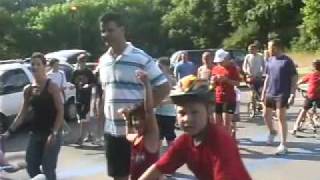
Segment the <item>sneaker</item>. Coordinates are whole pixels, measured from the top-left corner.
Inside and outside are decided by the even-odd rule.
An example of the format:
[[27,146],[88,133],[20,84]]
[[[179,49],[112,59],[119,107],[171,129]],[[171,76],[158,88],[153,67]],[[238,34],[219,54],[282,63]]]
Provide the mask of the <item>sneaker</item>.
[[275,151],[275,155],[283,155],[287,154],[288,150],[287,147],[281,144],[277,147],[276,153]]
[[97,139],[91,143],[94,145],[99,146],[103,146],[104,145],[104,141],[100,139]]
[[296,136],[297,130],[292,130],[290,131],[289,132],[294,136]]
[[276,138],[276,133],[270,133],[268,136],[266,143],[268,145],[272,145],[274,142],[275,136]]
[[94,140],[93,136],[90,134],[86,137],[85,137],[83,141],[86,142],[93,142]]
[[84,142],[82,138],[80,138],[76,141],[75,145],[76,144],[80,146],[82,146]]

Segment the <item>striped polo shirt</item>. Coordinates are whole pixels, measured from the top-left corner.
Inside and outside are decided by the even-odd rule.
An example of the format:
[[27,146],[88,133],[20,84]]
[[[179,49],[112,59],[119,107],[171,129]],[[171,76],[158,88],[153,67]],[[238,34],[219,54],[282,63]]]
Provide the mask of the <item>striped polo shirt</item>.
[[100,58],[99,63],[100,79],[105,95],[104,111],[106,120],[104,130],[107,133],[116,136],[124,136],[126,132],[125,122],[119,113],[117,112],[119,108],[130,107],[143,102],[144,94],[144,90],[143,86],[136,77],[136,70],[143,70],[147,72],[152,86],[155,87],[167,82],[167,79],[152,58],[143,51],[135,47],[131,43],[127,43],[127,46],[123,53],[115,59],[111,54],[112,49],[111,48],[104,54]]

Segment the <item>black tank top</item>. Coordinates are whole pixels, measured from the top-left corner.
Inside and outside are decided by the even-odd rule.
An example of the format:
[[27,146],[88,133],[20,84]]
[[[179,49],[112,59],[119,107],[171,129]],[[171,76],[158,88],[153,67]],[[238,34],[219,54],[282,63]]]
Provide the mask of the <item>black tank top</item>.
[[37,89],[36,87],[32,87],[31,89],[31,93],[30,102],[33,112],[32,124],[31,129],[32,132],[39,133],[50,134],[51,130],[53,129],[56,116],[57,113],[53,97],[48,91],[48,87],[50,82],[49,78],[46,82],[45,86],[41,92],[40,93],[36,93]]

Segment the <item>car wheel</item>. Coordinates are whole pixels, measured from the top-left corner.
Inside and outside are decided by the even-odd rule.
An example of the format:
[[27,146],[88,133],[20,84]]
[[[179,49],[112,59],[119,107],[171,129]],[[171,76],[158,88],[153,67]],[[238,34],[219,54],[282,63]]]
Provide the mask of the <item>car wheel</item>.
[[67,115],[65,116],[66,120],[71,121],[76,120],[77,111],[76,104],[71,100],[70,99],[66,105],[65,114]]

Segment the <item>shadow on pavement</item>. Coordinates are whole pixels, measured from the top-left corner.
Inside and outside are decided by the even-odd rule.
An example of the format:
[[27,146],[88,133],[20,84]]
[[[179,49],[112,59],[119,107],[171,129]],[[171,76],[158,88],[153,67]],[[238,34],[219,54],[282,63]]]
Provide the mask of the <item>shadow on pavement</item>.
[[[273,154],[261,152],[262,150],[258,151],[251,148],[250,149],[246,147],[240,147],[239,149],[248,153],[249,154],[241,154],[241,157],[245,158],[254,159],[276,158],[290,159],[293,160],[305,160],[316,161],[320,161],[320,150],[319,146],[317,142],[313,143],[305,142],[288,142],[289,152],[285,155],[278,156]],[[239,140],[239,143],[244,146],[262,146],[269,147],[262,141],[253,141],[247,138],[243,138]]]

